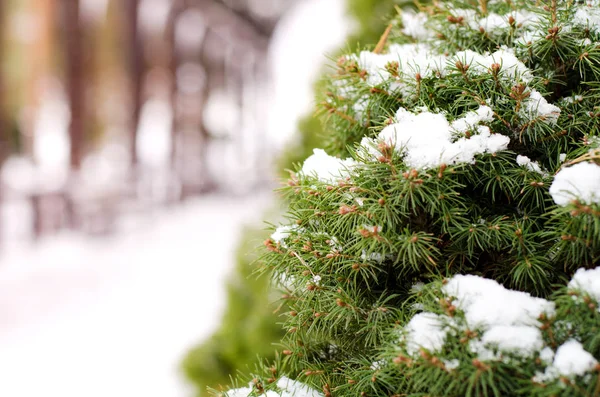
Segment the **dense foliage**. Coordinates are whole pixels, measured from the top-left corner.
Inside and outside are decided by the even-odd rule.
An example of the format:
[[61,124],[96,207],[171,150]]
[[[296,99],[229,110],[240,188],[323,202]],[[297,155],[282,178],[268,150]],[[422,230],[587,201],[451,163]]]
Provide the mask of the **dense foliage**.
[[[250,371],[258,356],[267,359],[274,359],[277,348],[274,344],[282,338],[283,332],[276,310],[278,305],[271,304],[274,291],[269,287],[269,278],[264,275],[257,277],[252,275],[257,254],[255,242],[264,240],[268,234],[260,228],[249,228],[238,248],[238,258],[236,266],[227,287],[227,303],[226,312],[219,328],[210,338],[189,351],[182,363],[182,367],[186,377],[196,385],[199,395],[205,395],[207,385],[219,390],[230,384],[232,376]],[[386,0],[348,0],[348,16],[359,24],[356,32],[348,39],[348,43],[367,43],[376,39],[384,29],[383,21],[392,15],[395,5],[407,3]],[[282,170],[292,168],[294,164],[304,161],[311,153],[313,148],[321,145],[324,134],[321,117],[315,114],[309,114],[300,121],[295,141],[291,143],[280,157],[278,167]],[[326,81],[319,79],[315,84],[317,90],[321,91]]]
[[454,1],[423,6],[419,14],[402,13],[373,50],[342,56],[323,96],[322,111],[328,118],[327,153],[317,149],[282,189],[288,200],[287,225],[279,226],[265,243],[264,270],[285,288],[284,300],[290,309],[283,320],[286,330],[277,359],[260,369],[250,386],[228,392],[229,396],[263,395],[274,396],[598,396],[600,392],[600,269],[600,122],[600,10],[596,1]]

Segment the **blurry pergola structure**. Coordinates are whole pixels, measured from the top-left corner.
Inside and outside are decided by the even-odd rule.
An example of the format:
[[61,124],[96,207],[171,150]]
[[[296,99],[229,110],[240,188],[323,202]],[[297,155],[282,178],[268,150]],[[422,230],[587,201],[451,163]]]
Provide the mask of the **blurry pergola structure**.
[[[169,101],[172,112],[169,169],[169,181],[174,182],[168,195],[171,202],[213,190],[216,185],[206,169],[211,146],[215,140],[205,123],[203,109],[214,92],[224,91],[232,98],[241,111],[223,115],[234,128],[229,138],[236,149],[234,160],[240,164],[253,162],[251,169],[258,174],[265,174],[266,164],[260,164],[269,148],[258,149],[261,155],[248,156],[244,146],[249,144],[259,147],[267,141],[264,132],[268,107],[259,91],[268,85],[269,73],[267,50],[277,21],[297,0],[164,0],[169,2],[168,16],[159,40],[163,49],[161,61],[169,72]],[[72,174],[77,174],[89,149],[86,132],[86,117],[92,104],[86,94],[86,69],[89,56],[84,39],[87,27],[82,17],[81,0],[35,0],[56,12],[52,19],[61,32],[64,57],[64,84],[70,112],[69,137],[70,144],[69,161]],[[148,47],[154,46],[156,38],[146,34],[140,26],[140,0],[109,0],[118,6],[122,16],[120,23],[127,79],[128,107],[127,139],[130,163],[130,184],[135,185],[141,173],[145,172],[137,155],[138,135],[143,106],[147,98],[146,76],[153,66],[147,55]],[[86,220],[81,217],[91,216],[93,222],[102,224],[98,230],[109,230],[111,221],[119,211],[117,207],[122,197],[100,198],[102,205],[94,204],[92,214],[82,215],[81,207],[90,203],[76,202],[68,183],[56,191],[32,192],[27,196],[33,210],[32,234],[34,238],[61,228],[80,229]],[[3,114],[2,77],[0,73],[0,150],[7,130]],[[186,71],[196,71],[201,84],[188,87],[178,78]],[[277,6],[273,13],[264,13],[269,4]],[[0,23],[3,16],[3,2],[0,2]],[[135,188],[125,195],[135,196]]]
[[[226,90],[234,99],[241,110],[250,110],[259,125],[266,125],[265,115],[267,110],[264,104],[250,91],[254,87],[267,84],[268,76],[267,53],[269,42],[274,26],[274,20],[258,22],[248,14],[247,1],[228,2],[213,0],[174,0],[173,7],[170,13],[166,30],[170,51],[170,61],[169,68],[173,77],[186,65],[199,65],[198,70],[204,70],[203,85],[198,91],[190,95],[182,91],[174,78],[172,86],[171,101],[174,113],[171,157],[175,168],[185,169],[185,165],[177,164],[178,160],[184,162],[189,153],[184,152],[191,144],[197,147],[197,152],[192,151],[191,156],[201,160],[200,171],[206,168],[207,151],[211,136],[203,121],[202,112],[195,112],[194,108],[205,106],[211,94],[219,90]],[[190,25],[195,23],[203,28],[201,46],[195,48],[177,42],[177,26],[183,23]],[[243,125],[247,120],[240,111],[235,121],[237,132],[232,139],[237,139],[240,149],[244,144],[244,139],[253,139],[259,142],[265,142],[264,137],[259,135],[260,129],[255,130],[252,137],[245,137],[241,135],[248,130],[248,125]],[[199,185],[192,183],[188,184],[183,175],[182,195],[186,196],[211,187],[211,181],[206,179]],[[191,140],[186,131],[196,132],[195,139]],[[240,154],[238,161],[249,161]],[[129,0],[135,2],[140,0]]]

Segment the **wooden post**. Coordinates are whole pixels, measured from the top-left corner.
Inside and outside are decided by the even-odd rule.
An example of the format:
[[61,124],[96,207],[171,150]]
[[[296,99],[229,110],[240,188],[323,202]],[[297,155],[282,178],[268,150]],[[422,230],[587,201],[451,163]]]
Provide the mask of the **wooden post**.
[[169,68],[171,83],[170,102],[172,114],[171,136],[170,163],[173,171],[177,172],[177,144],[179,137],[180,123],[179,110],[177,100],[178,96],[177,77],[176,73],[180,63],[178,51],[176,45],[176,27],[177,21],[182,11],[184,5],[182,0],[175,0],[172,6],[166,28],[165,34],[169,49]]
[[127,62],[128,75],[130,83],[130,101],[131,106],[130,131],[130,157],[131,165],[134,169],[138,164],[137,152],[137,133],[143,101],[142,95],[143,91],[144,65],[144,57],[143,46],[138,25],[139,4],[139,0],[122,0],[125,8],[124,28],[126,44]]
[[[4,12],[5,6],[5,2],[1,0],[0,1],[0,169],[1,171],[4,160],[8,154],[8,150],[10,142],[10,135],[8,125],[6,122],[5,104],[6,106],[5,97],[5,93],[6,91],[4,83],[4,71],[1,66],[5,64],[4,59],[4,38],[5,16]],[[3,213],[2,208],[3,194],[2,181],[0,181],[0,248],[2,245],[4,223],[3,222]]]
[[85,104],[83,58],[83,30],[80,15],[80,7],[79,0],[62,0],[64,5],[64,10],[66,53],[67,60],[66,65],[66,70],[67,90],[70,104],[71,118],[69,128],[70,146],[70,165],[72,169],[77,170],[80,168],[83,155],[83,150],[85,134],[84,127]]
[[5,159],[8,154],[8,149],[11,142],[9,123],[7,123],[6,115],[6,89],[4,77],[4,70],[3,66],[7,63],[4,56],[4,46],[5,20],[5,12],[6,2],[1,0],[0,1],[0,169],[4,159]]

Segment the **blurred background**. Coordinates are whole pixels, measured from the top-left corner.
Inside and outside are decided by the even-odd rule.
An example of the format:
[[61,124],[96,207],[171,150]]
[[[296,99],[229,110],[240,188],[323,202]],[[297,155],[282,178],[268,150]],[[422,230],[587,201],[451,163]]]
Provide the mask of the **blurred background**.
[[272,357],[280,331],[271,303],[276,297],[265,279],[248,278],[257,247],[265,237],[263,220],[277,221],[282,204],[273,195],[282,169],[302,160],[320,143],[319,134],[326,133],[314,115],[314,87],[328,62],[327,58],[362,43],[375,42],[385,27],[385,17],[394,11],[394,0],[0,0],[0,395],[13,397],[202,396],[206,387],[227,387],[230,374],[246,370],[259,354]]

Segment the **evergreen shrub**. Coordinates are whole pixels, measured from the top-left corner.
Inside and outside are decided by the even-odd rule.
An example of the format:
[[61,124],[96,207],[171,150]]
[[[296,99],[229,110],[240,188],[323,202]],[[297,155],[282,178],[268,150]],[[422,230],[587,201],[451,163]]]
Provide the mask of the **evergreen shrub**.
[[286,334],[280,343],[278,356],[258,367],[249,384],[224,393],[230,397],[249,396],[315,397],[346,396],[600,396],[600,65],[600,9],[598,1],[453,0],[421,7],[418,13],[402,12],[372,50],[341,56],[323,94],[322,112],[327,116],[329,133],[323,149],[316,149],[282,189],[289,203],[286,220],[266,241],[262,269],[286,290],[283,299],[289,310],[282,318]]

